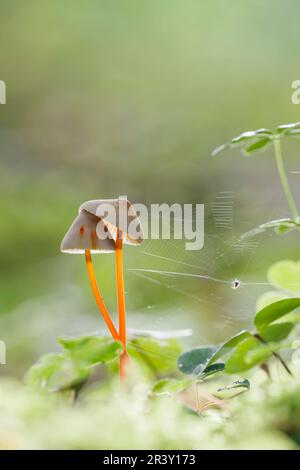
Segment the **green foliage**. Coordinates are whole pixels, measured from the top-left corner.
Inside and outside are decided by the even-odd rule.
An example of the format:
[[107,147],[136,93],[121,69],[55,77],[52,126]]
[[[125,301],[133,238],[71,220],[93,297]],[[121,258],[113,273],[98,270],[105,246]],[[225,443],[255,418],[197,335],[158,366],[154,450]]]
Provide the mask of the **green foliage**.
[[225,150],[233,148],[238,148],[242,149],[244,154],[249,155],[254,153],[258,151],[264,150],[275,140],[279,138],[288,137],[300,137],[300,122],[295,123],[277,126],[274,130],[266,129],[263,128],[252,131],[248,131],[244,132],[237,136],[233,138],[228,142],[217,147],[212,153],[213,157],[214,156],[218,155]]
[[273,291],[268,291],[259,296],[259,297],[256,302],[256,311],[262,310],[265,307],[275,302],[289,297],[286,293],[284,293]]
[[244,372],[261,363],[263,363],[269,359],[272,353],[270,349],[265,347],[256,337],[250,337],[245,340],[241,342],[233,352],[228,359],[226,363],[226,372],[230,374],[234,374]]
[[283,299],[271,304],[264,308],[256,314],[254,321],[256,327],[258,332],[262,332],[265,327],[289,313],[293,311],[300,306],[300,298],[290,298],[286,299]]
[[266,222],[251,230],[242,234],[240,238],[243,240],[255,236],[264,232],[270,229],[274,231],[278,236],[285,233],[290,232],[300,227],[300,220],[296,220],[289,218],[282,218],[280,219],[274,220]]
[[162,376],[173,373],[177,368],[176,363],[178,356],[182,351],[182,347],[178,340],[172,338],[161,340],[156,339],[149,336],[150,337],[142,337],[136,338],[128,342],[127,349],[131,358],[138,363],[141,367],[149,372],[156,377],[158,376]]
[[273,286],[284,291],[292,293],[300,293],[300,261],[296,262],[291,260],[282,260],[273,264],[269,269],[267,274],[268,280]]
[[231,140],[227,143],[221,145],[215,149],[212,153],[213,157],[219,154],[225,150],[232,148],[241,148],[247,154],[249,154],[262,149],[272,142],[273,135],[271,131],[267,129],[259,129],[257,130],[244,132]]
[[[136,379],[139,383],[147,376],[139,373],[137,377],[132,376],[127,397],[117,394],[117,400],[111,398],[114,388],[113,382],[107,381],[102,388],[92,386],[85,386],[84,393],[79,393],[82,387],[87,384],[95,367],[100,364],[108,365],[108,371],[113,367],[122,350],[122,345],[108,338],[89,335],[72,338],[60,338],[59,343],[63,349],[62,353],[43,356],[27,373],[26,382],[32,389],[45,392],[72,392],[72,397],[77,398],[77,404],[71,414],[67,408],[72,402],[64,397],[65,393],[60,394],[64,401],[59,404],[59,409],[63,409],[63,420],[68,419],[73,431],[67,441],[64,436],[60,436],[63,448],[73,447],[75,442],[80,442],[80,448],[100,448],[106,441],[101,433],[101,446],[97,438],[87,432],[88,438],[85,444],[76,434],[79,422],[81,432],[89,409],[91,418],[86,426],[88,431],[93,420],[98,429],[104,421],[110,429],[114,429],[114,421],[119,430],[123,414],[119,411],[126,408],[126,434],[131,428],[129,442],[137,442],[139,434],[135,432],[138,422],[145,424],[145,415],[150,421],[151,431],[157,433],[163,419],[170,419],[171,406],[169,401],[162,407],[161,400],[176,396],[179,404],[175,405],[178,426],[192,426],[196,431],[198,441],[202,420],[194,421],[198,413],[202,413],[205,425],[203,429],[204,435],[209,434],[210,446],[214,438],[213,423],[204,412],[210,406],[220,414],[222,409],[229,400],[236,398],[233,402],[240,406],[237,398],[246,392],[251,393],[249,380],[243,377],[228,384],[228,374],[243,374],[258,365],[263,366],[268,373],[273,364],[265,365],[273,355],[284,364],[278,352],[291,346],[283,342],[293,330],[297,322],[289,320],[300,305],[300,298],[290,297],[274,302],[260,310],[254,317],[255,331],[242,330],[220,345],[197,348],[182,353],[181,344],[173,338],[159,339],[150,336],[136,337],[128,342],[128,351],[132,361],[138,364],[155,378],[163,377],[154,383],[147,380],[147,397],[142,398],[140,388],[134,386]],[[163,448],[175,447],[188,437],[176,431],[173,438],[169,435]],[[45,448],[56,443],[54,437],[49,445],[46,436],[39,436],[35,438]],[[277,273],[275,277],[277,284],[287,281]],[[300,433],[287,431],[296,442]],[[177,369],[189,377],[178,377]],[[297,270],[290,273],[290,277],[299,275]],[[185,448],[197,445],[185,442]],[[226,423],[222,431],[226,440]],[[138,400],[143,400],[138,406],[132,407]],[[278,424],[272,424],[270,429],[277,428]],[[233,445],[228,437],[228,448]],[[138,395],[134,395],[134,389],[139,389]],[[148,410],[141,413],[144,405]],[[210,378],[214,378],[214,383],[210,383]],[[187,413],[187,408],[195,413]],[[82,406],[86,403],[84,413]],[[59,414],[58,423],[62,420]],[[112,420],[115,412],[117,417]],[[287,264],[282,264],[284,270]]]
[[281,136],[300,136],[300,122],[296,122],[296,123],[287,124],[283,125],[279,125],[276,129],[276,133]]
[[107,363],[117,358],[122,350],[121,344],[109,338],[92,336],[84,336],[75,338],[62,338],[58,340],[65,350],[59,354],[48,354],[42,357],[38,362],[30,368],[26,376],[27,383],[39,388],[47,390],[51,392],[56,391],[74,390],[77,391],[89,378],[91,374],[91,368],[96,365],[102,363]]
[[26,382],[34,386],[35,387],[54,392],[80,388],[88,379],[90,375],[89,371],[83,364],[74,361],[69,357],[68,357],[63,354],[47,354],[40,359],[37,364],[33,365],[29,370],[26,376]]
[[[70,338],[60,338],[58,341],[63,348],[63,352],[59,354],[49,354],[42,357],[37,364],[31,367],[26,377],[27,383],[39,388],[51,391],[78,390],[89,378],[94,367],[100,364],[104,364],[108,366],[108,370],[116,372],[115,363],[122,351],[122,344],[107,337],[101,337],[93,335],[85,335],[80,337]],[[177,369],[176,363],[178,356],[182,350],[180,343],[176,340],[171,338],[162,340],[158,340],[150,337],[138,337],[128,342],[128,352],[131,360],[140,365],[142,370],[147,374],[156,378],[174,373]]]
[[215,362],[230,352],[241,342],[250,337],[252,337],[250,333],[244,330],[230,338],[228,341],[218,346],[213,346],[202,348],[196,348],[186,352],[181,355],[178,360],[178,366],[180,371],[189,375],[198,375],[203,378],[225,369],[225,364]]
[[245,330],[243,330],[230,338],[229,340],[224,343],[218,348],[216,352],[212,357],[210,361],[210,364],[215,361],[226,355],[228,353],[234,348],[241,342],[245,339],[251,336],[249,332]]
[[251,390],[246,381],[240,380],[230,383],[217,385],[218,390],[215,394],[221,403],[226,400],[226,409],[211,408],[208,412],[197,412],[198,401],[182,402],[182,397],[172,400],[168,393],[163,393],[154,397],[138,383],[127,391],[121,390],[118,383],[104,389],[97,388],[81,396],[75,405],[69,400],[57,394],[46,394],[18,382],[0,379],[0,412],[1,418],[0,449],[10,450],[25,449],[135,449],[269,449],[299,449],[300,439],[300,386],[299,377],[289,380],[280,376],[276,384],[262,378],[262,374],[258,371],[251,375]]
[[208,365],[204,370],[199,376],[199,379],[203,380],[212,375],[216,374],[216,373],[224,371],[225,367],[225,364],[223,363],[213,363],[215,364]]
[[102,363],[106,363],[118,358],[118,357],[122,350],[122,344],[105,337],[89,336],[81,336],[83,337],[71,338],[60,338],[58,341],[62,346],[69,357],[75,362],[79,362],[87,366],[93,366]]
[[236,381],[232,383],[232,384],[225,387],[219,388],[215,394],[218,398],[225,399],[227,400],[232,398],[250,389],[250,383],[247,379],[243,379],[245,380]]
[[263,327],[260,332],[260,334],[262,338],[265,342],[276,342],[281,341],[289,336],[289,335],[294,327],[294,324],[289,322],[280,322],[280,323],[268,325],[267,327]]
[[189,351],[183,353],[178,359],[178,367],[180,371],[186,374],[198,375],[202,374],[205,370],[214,354],[217,350],[217,347],[211,346],[213,347],[200,348],[196,348]]
[[[186,352],[181,355],[178,360],[178,366],[180,371],[188,375],[204,377],[223,370],[229,374],[234,374],[246,371],[257,365],[261,365],[268,361],[270,357],[276,353],[279,358],[277,351],[286,348],[286,345],[281,342],[288,337],[295,327],[295,322],[288,321],[282,322],[280,320],[296,310],[300,305],[300,298],[286,298],[270,304],[262,309],[255,315],[254,320],[256,331],[250,332],[244,330],[230,338],[229,340],[219,346],[212,346],[201,348],[196,348]],[[221,358],[223,358],[224,364],[217,362]],[[206,373],[210,367],[211,374]]]
[[271,144],[274,143],[274,153],[278,172],[282,186],[291,214],[291,218],[283,218],[266,222],[251,230],[242,235],[241,239],[251,237],[271,229],[279,235],[300,228],[300,219],[298,210],[290,188],[283,161],[280,143],[283,137],[300,137],[300,122],[290,124],[282,125],[277,126],[275,130],[261,129],[245,132],[234,138],[228,142],[216,148],[212,153],[213,156],[217,155],[225,150],[238,147],[242,150],[244,154],[249,155],[265,149]]
[[[287,298],[291,295],[300,294],[300,271],[299,269],[300,263],[290,260],[283,260],[274,263],[268,270],[267,277],[270,284],[273,285],[276,290],[270,290],[261,295],[257,301],[257,310],[261,310],[274,302],[280,300]],[[300,315],[296,311],[284,316],[284,322],[298,323],[300,320]]]
[[180,392],[186,389],[191,386],[192,382],[192,381],[187,379],[179,380],[174,379],[170,378],[165,378],[167,379],[162,379],[154,384],[153,388],[152,389],[152,393],[155,395],[172,395],[176,393]]

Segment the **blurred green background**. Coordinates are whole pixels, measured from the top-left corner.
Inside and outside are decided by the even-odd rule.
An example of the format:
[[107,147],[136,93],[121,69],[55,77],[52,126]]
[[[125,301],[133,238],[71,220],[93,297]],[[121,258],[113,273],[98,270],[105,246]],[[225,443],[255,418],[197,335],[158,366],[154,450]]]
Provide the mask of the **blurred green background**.
[[[177,278],[147,274],[139,276],[128,270],[125,275],[129,327],[161,330],[192,328],[194,333],[188,342],[193,344],[220,341],[230,332],[248,324],[257,296],[267,287],[254,284],[265,281],[266,268],[274,261],[284,258],[299,259],[297,234],[278,238],[268,235],[245,247],[236,247],[235,242],[239,234],[271,218],[288,215],[271,150],[252,158],[243,158],[236,150],[214,159],[209,155],[214,147],[242,131],[299,120],[299,108],[291,102],[291,82],[299,78],[298,47],[300,4],[295,0],[231,1],[163,0],[32,1],[2,0],[0,10],[0,77],[7,85],[7,104],[0,107],[0,199],[1,219],[0,244],[0,338],[7,343],[7,365],[1,367],[1,374],[23,374],[27,366],[43,352],[54,349],[56,336],[105,329],[91,294],[82,256],[62,255],[59,250],[61,239],[83,201],[96,198],[111,198],[126,194],[133,203],[205,203],[205,248],[199,252],[186,252],[181,244],[146,240],[141,248],[125,247],[125,268],[161,269],[213,276],[226,280],[240,278],[243,286],[234,292],[227,284],[189,277]],[[116,313],[114,256],[95,256],[97,274],[108,309]],[[210,205],[223,190],[233,192],[233,230],[222,231],[216,226]],[[287,142],[283,147],[288,171],[300,171],[298,142]],[[300,203],[299,174],[289,173],[296,200]]]

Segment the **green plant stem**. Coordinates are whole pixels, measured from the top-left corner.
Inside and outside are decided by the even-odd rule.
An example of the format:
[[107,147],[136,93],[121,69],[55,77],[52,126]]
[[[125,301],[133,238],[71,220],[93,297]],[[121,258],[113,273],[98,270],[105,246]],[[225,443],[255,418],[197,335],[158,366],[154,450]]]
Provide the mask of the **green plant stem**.
[[[285,362],[279,354],[278,352],[272,351],[272,355],[278,360],[286,371],[290,376],[294,376],[293,375],[291,371]],[[257,333],[256,332],[253,336],[256,338],[265,345],[269,344]]]
[[269,367],[267,363],[264,363],[260,365],[260,368],[265,372],[269,379],[271,378],[270,373]]
[[286,173],[282,157],[281,144],[279,137],[273,140],[274,146],[275,155],[277,166],[278,172],[280,177],[281,183],[284,190],[285,194],[290,210],[292,216],[294,220],[298,219],[299,215],[297,207],[291,191]]

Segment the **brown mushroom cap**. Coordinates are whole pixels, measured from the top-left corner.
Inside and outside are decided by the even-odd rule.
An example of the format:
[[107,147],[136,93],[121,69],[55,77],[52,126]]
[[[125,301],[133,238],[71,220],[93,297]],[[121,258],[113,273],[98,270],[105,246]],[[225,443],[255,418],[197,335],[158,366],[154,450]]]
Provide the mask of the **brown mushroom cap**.
[[[99,217],[114,240],[116,239],[117,232],[118,228],[122,234],[122,238],[124,243],[135,245],[142,243],[143,239],[140,221],[135,210],[133,205],[126,199],[119,198],[121,199],[99,200],[92,200],[84,202],[79,209],[79,215],[84,211]],[[119,219],[119,209],[123,202],[126,215],[125,226],[121,226],[121,222]],[[111,217],[111,212],[106,208],[110,208],[114,209],[114,217]],[[98,226],[98,233],[104,227]]]
[[81,254],[85,252],[85,250],[89,250],[94,253],[112,252],[116,250],[115,242],[112,237],[108,237],[105,239],[99,239],[97,235],[97,228],[98,224],[103,225],[103,221],[93,214],[84,210],[76,217],[62,241],[61,246],[61,251],[65,253],[77,254]]

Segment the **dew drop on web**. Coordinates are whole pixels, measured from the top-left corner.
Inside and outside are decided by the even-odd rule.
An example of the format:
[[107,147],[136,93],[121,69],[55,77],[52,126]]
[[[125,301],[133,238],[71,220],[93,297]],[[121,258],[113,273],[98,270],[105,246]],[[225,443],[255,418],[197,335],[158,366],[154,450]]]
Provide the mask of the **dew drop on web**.
[[239,280],[238,279],[234,279],[232,282],[231,286],[232,290],[233,288],[234,290],[239,288],[241,284]]

